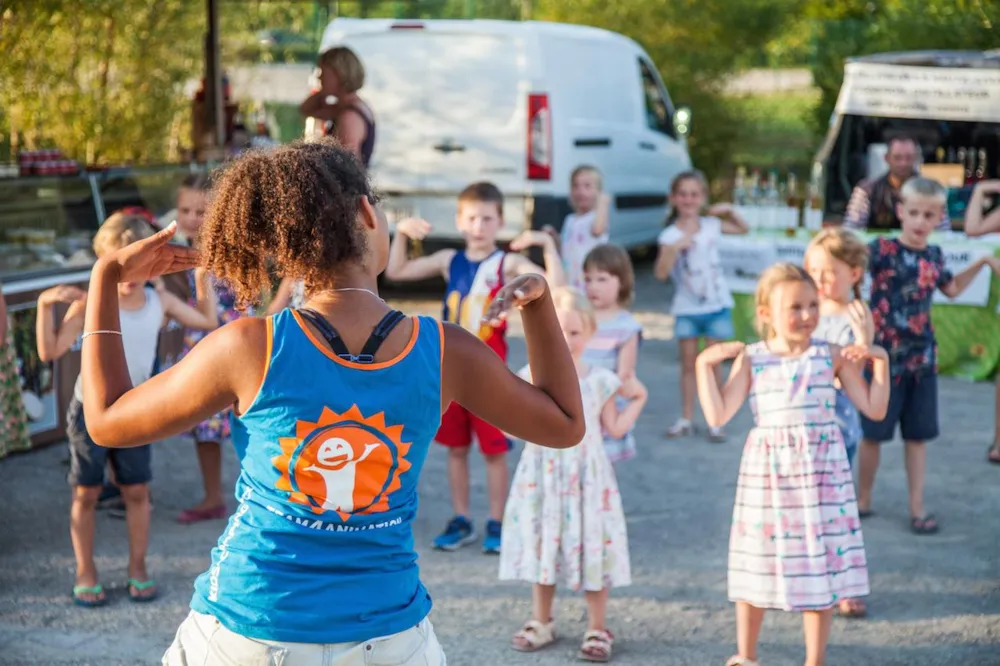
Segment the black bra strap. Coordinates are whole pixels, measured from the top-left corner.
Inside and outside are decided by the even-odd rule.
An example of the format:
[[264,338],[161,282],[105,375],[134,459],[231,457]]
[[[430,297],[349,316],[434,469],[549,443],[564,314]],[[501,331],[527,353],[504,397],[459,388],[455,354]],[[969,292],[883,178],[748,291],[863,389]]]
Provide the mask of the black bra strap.
[[320,314],[314,310],[307,308],[300,308],[298,312],[317,328],[326,340],[334,352],[341,358],[349,358],[352,356],[337,332],[327,320]]
[[374,363],[374,355],[391,332],[406,316],[399,311],[393,310],[388,313],[378,322],[359,355],[352,354],[340,336],[330,323],[320,313],[308,308],[301,308],[297,311],[318,329],[338,357],[351,362],[363,364],[369,364]]
[[402,312],[396,310],[392,310],[384,316],[377,325],[363,347],[361,352],[360,357],[370,356],[374,361],[374,355],[394,328],[406,317]]

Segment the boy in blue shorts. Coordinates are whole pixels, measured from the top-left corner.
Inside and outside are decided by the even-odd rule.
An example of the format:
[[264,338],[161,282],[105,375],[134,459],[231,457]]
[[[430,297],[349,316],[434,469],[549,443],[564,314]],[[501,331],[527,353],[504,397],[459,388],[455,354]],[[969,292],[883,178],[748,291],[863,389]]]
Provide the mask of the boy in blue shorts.
[[871,494],[880,457],[880,443],[893,440],[897,422],[904,442],[909,494],[910,528],[916,534],[933,534],[939,530],[937,519],[924,506],[923,494],[926,471],[926,441],[939,435],[937,392],[937,346],[930,318],[933,295],[938,288],[949,298],[955,298],[968,287],[981,269],[987,265],[1000,276],[1000,258],[983,257],[955,276],[946,268],[941,248],[928,242],[928,237],[942,219],[947,193],[937,181],[916,177],[904,183],[897,211],[902,231],[897,238],[882,237],[870,243],[871,309],[875,326],[875,343],[886,349],[889,355],[892,381],[888,410],[885,419],[877,423],[861,416],[863,436],[859,452],[858,504],[861,518],[871,515]]

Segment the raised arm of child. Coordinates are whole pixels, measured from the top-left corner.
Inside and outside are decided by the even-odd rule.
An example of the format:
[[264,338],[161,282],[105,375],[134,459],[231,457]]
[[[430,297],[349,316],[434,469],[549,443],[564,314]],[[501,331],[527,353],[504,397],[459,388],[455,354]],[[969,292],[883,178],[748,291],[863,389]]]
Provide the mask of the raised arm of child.
[[609,194],[602,192],[598,197],[595,216],[591,229],[591,235],[595,238],[599,238],[609,233],[609,220],[610,214],[611,198]]
[[427,236],[431,230],[431,225],[423,219],[408,218],[398,222],[395,226],[395,232],[391,245],[385,275],[388,279],[399,282],[408,281],[417,281],[437,277],[447,278],[448,267],[456,252],[454,249],[443,249],[430,255],[410,259],[407,255],[408,239],[421,240]]
[[[1000,275],[1000,258],[992,256],[979,258],[965,269],[943,284],[939,284],[939,288],[944,294],[950,298],[955,298],[965,291],[979,272],[985,266],[989,266],[995,274]],[[951,274],[943,274],[947,278]]]
[[539,275],[527,274],[516,278],[504,286],[490,305],[486,318],[496,324],[512,306],[520,310],[527,348],[532,384],[514,374],[496,354],[474,335],[455,325],[445,324],[445,353],[443,369],[442,412],[453,400],[515,438],[554,448],[569,448],[579,443],[585,433],[585,422],[577,372],[562,334],[547,284]]
[[858,298],[847,305],[847,313],[850,323],[851,328],[856,344],[867,346],[873,344],[875,331],[874,320],[870,309],[866,303]]
[[173,319],[187,328],[208,331],[215,330],[219,325],[216,294],[207,271],[201,268],[197,268],[195,274],[197,309],[192,307],[172,293],[164,291],[160,294],[165,316]]
[[[835,360],[835,373],[845,393],[858,410],[874,421],[881,421],[886,416],[890,392],[889,362],[887,353],[882,347],[875,345],[855,345],[847,347],[832,345],[831,350]],[[864,379],[861,368],[867,360],[872,360],[872,379],[870,386]]]
[[[63,356],[72,346],[83,330],[86,298],[86,292],[76,287],[65,285],[60,285],[44,291],[38,297],[36,312],[36,336],[39,359],[43,362],[53,361]],[[53,308],[56,303],[70,304],[57,331]]]
[[1000,208],[995,208],[987,215],[983,214],[985,194],[1000,194],[1000,180],[979,181],[975,186],[966,211],[964,225],[964,230],[967,236],[972,237],[981,236],[986,234],[1000,232]]
[[617,361],[617,374],[619,378],[623,383],[622,390],[626,390],[624,384],[634,377],[636,368],[640,334],[638,332],[631,335],[619,349]]
[[562,262],[557,244],[551,235],[544,231],[530,230],[522,233],[510,243],[510,249],[514,252],[519,252],[530,247],[540,247],[543,251],[544,269],[522,255],[514,254],[509,255],[505,264],[505,271],[511,278],[532,273],[544,274],[549,285],[555,287],[565,285],[565,275]]
[[[656,261],[654,265],[654,276],[657,280],[666,281],[671,273],[679,253],[692,246],[693,240],[693,236],[689,234],[683,234],[674,242],[666,242],[660,241]],[[661,240],[668,234],[665,232],[661,234]]]
[[[708,425],[714,428],[721,428],[734,416],[748,396],[751,384],[751,367],[743,353],[745,346],[742,342],[727,342],[712,345],[699,354],[696,360],[696,377],[699,400]],[[728,359],[735,359],[731,368],[730,375],[724,386],[720,389],[716,374],[716,366]]]
[[724,234],[738,235],[747,234],[749,231],[749,225],[739,212],[732,204],[726,203],[720,203],[710,207],[707,212],[710,215],[720,218],[721,222],[721,229]]
[[648,390],[634,375],[624,382],[617,393],[630,400],[619,412],[614,395],[606,401],[601,412],[601,424],[605,431],[613,438],[623,438],[632,430],[641,413],[648,399]]

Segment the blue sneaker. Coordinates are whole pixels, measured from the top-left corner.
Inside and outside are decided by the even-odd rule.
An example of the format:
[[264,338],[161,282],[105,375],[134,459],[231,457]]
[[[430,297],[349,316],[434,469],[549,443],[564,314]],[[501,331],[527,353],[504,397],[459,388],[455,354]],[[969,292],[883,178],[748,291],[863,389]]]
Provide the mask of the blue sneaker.
[[445,529],[439,536],[434,539],[433,545],[435,549],[447,551],[454,551],[475,541],[476,539],[476,534],[472,523],[465,516],[455,516],[450,520]]
[[483,543],[483,553],[491,555],[497,555],[500,553],[502,529],[502,525],[500,521],[490,519],[486,522],[486,534]]

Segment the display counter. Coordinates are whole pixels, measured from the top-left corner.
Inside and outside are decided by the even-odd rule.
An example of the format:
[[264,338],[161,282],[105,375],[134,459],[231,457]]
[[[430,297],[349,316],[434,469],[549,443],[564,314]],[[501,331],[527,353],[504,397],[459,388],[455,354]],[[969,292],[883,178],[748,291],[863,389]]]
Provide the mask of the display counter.
[[[1000,282],[988,267],[984,267],[964,292],[953,301],[938,290],[932,308],[932,319],[939,347],[939,373],[973,380],[984,380],[992,377],[1000,361],[1000,317],[997,312],[1000,301]],[[801,264],[808,244],[814,232],[799,230],[792,235],[782,234],[754,233],[748,236],[723,236],[719,246],[720,258],[727,281],[734,297],[733,321],[737,338],[748,342],[756,339],[754,324],[754,296],[757,280],[762,271],[775,262],[784,261]],[[971,239],[958,232],[934,232],[929,241],[943,248],[947,267],[955,274],[982,256],[1000,255],[1000,234]],[[859,233],[868,240],[875,238],[876,234]],[[868,294],[866,277],[864,295]]]
[[[17,358],[23,398],[33,447],[64,439],[64,417],[80,367],[79,341],[65,356],[52,363],[44,363],[38,358],[35,331],[37,300],[41,292],[56,285],[67,284],[86,289],[94,257],[91,246],[93,236],[102,221],[112,212],[130,206],[142,206],[159,217],[173,210],[178,186],[185,177],[201,167],[168,166],[136,169],[117,169],[71,176],[0,179],[0,281],[9,316],[11,335]],[[172,363],[183,342],[181,332],[175,325],[161,336],[160,355],[164,363]],[[58,322],[66,310],[63,305],[56,313]]]

